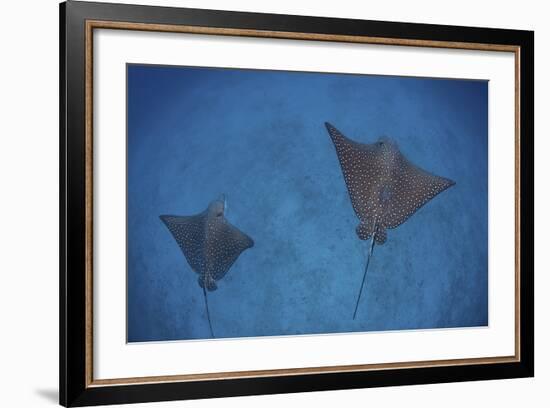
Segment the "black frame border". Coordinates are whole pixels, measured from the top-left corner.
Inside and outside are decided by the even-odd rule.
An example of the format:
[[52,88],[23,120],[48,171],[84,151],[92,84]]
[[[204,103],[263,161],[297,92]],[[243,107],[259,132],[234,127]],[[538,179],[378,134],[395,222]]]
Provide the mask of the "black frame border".
[[[80,406],[283,393],[496,379],[534,377],[534,32],[529,31],[373,21],[176,8],[68,1],[59,5],[60,42],[60,119],[60,283],[59,333],[60,337],[60,404],[67,406]],[[86,386],[86,360],[85,209],[85,148],[86,119],[85,114],[85,34],[87,20],[97,20],[242,29],[439,41],[520,46],[520,121],[521,147],[519,151],[521,212],[520,217],[520,361],[507,363],[452,365],[428,367],[262,377],[123,385]]]

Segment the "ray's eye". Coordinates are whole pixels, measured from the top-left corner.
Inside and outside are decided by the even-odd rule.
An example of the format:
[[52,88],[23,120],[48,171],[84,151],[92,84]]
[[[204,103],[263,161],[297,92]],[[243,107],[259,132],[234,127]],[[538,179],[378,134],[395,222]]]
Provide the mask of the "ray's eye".
[[379,147],[383,147],[384,146],[384,142],[382,141],[380,141],[377,143]]

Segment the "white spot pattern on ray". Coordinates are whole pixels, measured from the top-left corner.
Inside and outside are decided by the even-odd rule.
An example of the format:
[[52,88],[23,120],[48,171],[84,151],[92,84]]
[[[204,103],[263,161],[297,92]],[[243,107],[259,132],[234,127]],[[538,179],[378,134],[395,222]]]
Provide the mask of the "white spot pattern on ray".
[[160,217],[174,237],[192,269],[199,275],[198,281],[200,286],[212,291],[217,288],[216,281],[222,279],[243,251],[253,246],[254,242],[250,237],[231,224],[224,216],[224,203],[219,200],[214,200],[207,209],[198,215],[188,216],[160,215]]
[[329,123],[325,123],[326,127],[335,147],[353,208],[357,216],[361,221],[356,230],[360,239],[367,240],[374,234],[376,243],[382,244],[386,241],[386,228],[395,228],[403,223],[421,207],[438,194],[456,183],[452,180],[434,175],[409,162],[400,152],[395,142],[388,138],[380,138],[377,142],[369,144],[358,143],[347,138]]

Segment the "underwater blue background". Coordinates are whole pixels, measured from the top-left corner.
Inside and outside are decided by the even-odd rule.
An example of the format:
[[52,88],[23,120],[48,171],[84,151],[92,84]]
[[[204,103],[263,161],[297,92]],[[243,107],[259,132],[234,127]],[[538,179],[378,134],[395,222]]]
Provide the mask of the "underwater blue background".
[[[207,294],[215,337],[233,337],[483,326],[488,325],[488,231],[487,114],[488,82],[480,81],[226,69],[128,65],[128,165],[128,264],[127,268],[128,334],[129,342],[210,338],[202,290],[179,247],[158,215],[191,215],[201,212],[223,192],[227,199],[226,219],[253,238],[256,246],[243,252],[214,292]],[[329,121],[350,139],[370,144],[383,134],[393,138],[408,160],[428,171],[455,181],[456,185],[436,196],[399,227],[388,231],[388,242],[374,249],[356,319],[352,319],[370,241],[359,241],[354,230],[359,221],[352,208],[336,154],[323,122]]]

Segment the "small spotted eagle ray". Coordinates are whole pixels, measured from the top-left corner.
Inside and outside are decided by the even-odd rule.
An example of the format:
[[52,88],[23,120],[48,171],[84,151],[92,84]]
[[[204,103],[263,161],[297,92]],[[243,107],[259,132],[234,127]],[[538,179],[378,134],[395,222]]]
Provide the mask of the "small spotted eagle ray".
[[381,245],[386,241],[387,236],[386,229],[396,228],[403,223],[421,207],[438,194],[456,183],[452,180],[434,175],[414,165],[405,158],[394,141],[385,137],[379,139],[375,143],[365,144],[348,139],[327,121],[325,125],[335,147],[353,208],[360,222],[356,229],[356,233],[361,240],[372,239],[353,317],[355,319],[365,280],[370,259],[371,259],[375,243]]
[[212,201],[206,210],[196,215],[186,216],[160,215],[160,217],[171,233],[179,246],[192,270],[198,274],[198,284],[202,288],[211,336],[214,337],[208,305],[207,292],[217,290],[217,281],[223,278],[242,252],[247,249],[253,247],[254,243],[250,237],[231,224],[225,217],[226,202],[224,194],[219,199]]

